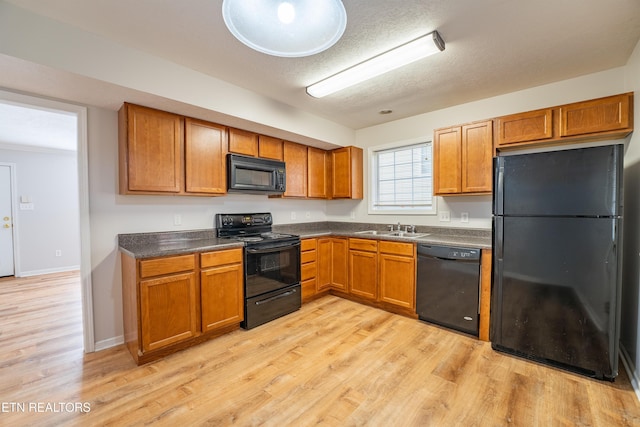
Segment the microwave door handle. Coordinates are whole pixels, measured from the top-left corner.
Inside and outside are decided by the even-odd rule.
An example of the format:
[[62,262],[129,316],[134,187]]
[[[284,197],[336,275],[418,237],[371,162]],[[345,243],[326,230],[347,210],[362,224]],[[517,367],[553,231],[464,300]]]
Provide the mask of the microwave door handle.
[[263,249],[252,249],[250,248],[246,249],[247,252],[253,254],[258,254],[273,253],[281,251],[284,249],[288,249],[293,247],[300,246],[300,245],[299,241],[298,243],[288,244],[290,245],[278,246],[273,248]]

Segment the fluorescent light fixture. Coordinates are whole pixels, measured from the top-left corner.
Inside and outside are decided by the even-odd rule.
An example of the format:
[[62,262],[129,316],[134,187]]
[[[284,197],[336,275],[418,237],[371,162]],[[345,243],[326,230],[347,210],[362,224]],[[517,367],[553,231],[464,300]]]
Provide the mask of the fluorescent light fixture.
[[346,11],[341,0],[224,0],[222,4],[222,13],[224,21],[229,30],[240,42],[257,51],[274,56],[287,57],[302,57],[320,53],[335,44],[344,33],[347,20]]
[[426,35],[420,37],[367,60],[307,87],[306,92],[313,97],[320,98],[406,65],[441,51],[445,50],[445,43],[436,30]]

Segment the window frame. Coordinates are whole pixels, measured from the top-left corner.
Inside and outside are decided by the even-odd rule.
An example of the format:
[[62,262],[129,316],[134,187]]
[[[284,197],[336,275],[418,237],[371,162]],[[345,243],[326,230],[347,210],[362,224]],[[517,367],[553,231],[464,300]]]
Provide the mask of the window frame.
[[[432,138],[423,137],[413,139],[393,142],[368,148],[368,168],[369,186],[368,209],[368,214],[373,215],[418,215],[422,216],[427,215],[437,215],[437,198],[433,193],[433,145]],[[399,149],[413,145],[417,145],[422,143],[427,144],[431,158],[431,165],[432,171],[431,175],[432,197],[432,203],[430,208],[421,207],[417,208],[406,207],[402,208],[399,207],[395,208],[382,209],[375,206],[377,199],[378,172],[377,161],[377,152],[395,149]]]

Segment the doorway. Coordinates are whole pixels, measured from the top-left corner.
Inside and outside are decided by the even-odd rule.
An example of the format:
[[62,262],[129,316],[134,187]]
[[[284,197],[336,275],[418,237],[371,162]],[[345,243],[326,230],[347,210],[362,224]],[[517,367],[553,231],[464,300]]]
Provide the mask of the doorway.
[[13,178],[14,170],[14,165],[0,163],[0,219],[2,219],[0,231],[0,277],[12,276],[15,274],[14,253],[14,243],[15,239],[14,232],[14,210],[12,201],[15,193],[14,185],[15,179]]
[[[75,163],[77,170],[77,178],[79,233],[80,272],[83,337],[85,352],[93,352],[95,348],[94,335],[91,277],[88,182],[87,129],[87,109],[81,106],[0,90],[0,104],[4,103],[17,105],[30,109],[54,112],[74,117],[74,127],[71,138],[77,152]],[[16,207],[18,195],[14,191],[11,199],[14,205],[14,214]],[[14,227],[14,250],[19,241]],[[21,257],[17,254],[13,265],[19,265]],[[0,212],[0,221],[5,217],[4,213]],[[30,204],[32,200],[25,200],[26,204]],[[4,222],[0,222],[0,227],[4,228]],[[19,267],[14,273],[20,274]],[[22,210],[22,199],[20,204]]]

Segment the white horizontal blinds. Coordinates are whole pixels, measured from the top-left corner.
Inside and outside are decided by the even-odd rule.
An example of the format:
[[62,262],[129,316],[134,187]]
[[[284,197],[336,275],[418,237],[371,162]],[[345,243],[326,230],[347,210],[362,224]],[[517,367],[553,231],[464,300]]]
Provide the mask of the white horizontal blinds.
[[374,206],[379,209],[390,208],[414,208],[427,209],[432,206],[432,171],[431,148],[429,143],[421,143],[408,146],[378,151],[376,152],[377,184]]

